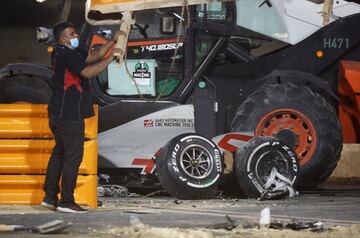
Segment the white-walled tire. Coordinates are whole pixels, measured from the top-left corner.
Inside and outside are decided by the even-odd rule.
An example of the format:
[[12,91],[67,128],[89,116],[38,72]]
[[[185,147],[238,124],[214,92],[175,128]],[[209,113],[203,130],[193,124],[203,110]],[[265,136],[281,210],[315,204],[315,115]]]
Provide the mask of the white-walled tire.
[[265,185],[273,167],[277,168],[277,171],[288,178],[295,185],[300,167],[296,153],[284,143],[277,139],[270,137],[255,137],[242,146],[236,154],[235,157],[234,165],[237,182],[244,193],[251,198],[260,198],[265,190]]
[[161,184],[171,195],[181,199],[194,199],[209,198],[215,196],[220,178],[223,171],[223,162],[220,151],[214,143],[204,137],[191,133],[177,136],[168,142],[163,148],[160,153],[160,155],[156,160],[156,167],[157,175]]

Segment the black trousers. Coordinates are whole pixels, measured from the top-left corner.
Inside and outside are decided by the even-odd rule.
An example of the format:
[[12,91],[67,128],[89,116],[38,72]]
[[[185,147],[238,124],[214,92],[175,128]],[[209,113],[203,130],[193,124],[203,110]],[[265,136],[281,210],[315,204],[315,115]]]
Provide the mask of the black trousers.
[[60,178],[61,176],[61,199],[59,204],[69,204],[74,203],[74,197],[73,195],[76,183],[80,164],[82,160],[84,147],[84,121],[66,121],[62,120],[56,116],[49,115],[49,125],[55,139],[56,144],[54,148],[48,164],[44,186],[44,190],[47,198],[52,200],[57,201],[57,196],[60,191],[59,184]]

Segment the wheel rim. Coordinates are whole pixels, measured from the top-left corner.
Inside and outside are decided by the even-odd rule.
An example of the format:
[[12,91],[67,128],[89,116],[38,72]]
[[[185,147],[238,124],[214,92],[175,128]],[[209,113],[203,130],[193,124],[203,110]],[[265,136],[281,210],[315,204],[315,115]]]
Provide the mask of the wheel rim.
[[270,150],[272,151],[267,151],[260,156],[256,163],[255,168],[256,178],[257,176],[258,181],[262,181],[262,183],[266,183],[269,176],[273,167],[275,167],[279,173],[285,175],[285,176],[289,174],[289,165],[287,161],[284,157],[282,153],[276,150]]
[[180,163],[181,167],[187,176],[188,176],[194,179],[203,179],[207,177],[211,172],[213,168],[213,158],[209,151],[204,147],[199,145],[190,145],[185,148],[182,152],[180,156]]
[[288,133],[293,133],[294,139],[293,148],[297,154],[299,158],[300,165],[302,166],[308,162],[311,158],[315,150],[317,141],[316,132],[315,128],[310,120],[303,114],[295,110],[291,109],[278,109],[267,114],[261,119],[257,126],[254,133],[258,136],[260,135],[265,136],[278,136],[281,138],[281,134]]

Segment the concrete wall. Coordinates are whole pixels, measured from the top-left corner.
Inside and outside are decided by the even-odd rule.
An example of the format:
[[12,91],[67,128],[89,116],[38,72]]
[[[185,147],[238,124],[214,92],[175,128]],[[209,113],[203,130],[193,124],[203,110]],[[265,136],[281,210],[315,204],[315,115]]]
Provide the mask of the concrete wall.
[[339,161],[338,165],[329,179],[329,181],[348,182],[360,182],[360,145],[354,144],[344,144],[344,145],[340,161]]

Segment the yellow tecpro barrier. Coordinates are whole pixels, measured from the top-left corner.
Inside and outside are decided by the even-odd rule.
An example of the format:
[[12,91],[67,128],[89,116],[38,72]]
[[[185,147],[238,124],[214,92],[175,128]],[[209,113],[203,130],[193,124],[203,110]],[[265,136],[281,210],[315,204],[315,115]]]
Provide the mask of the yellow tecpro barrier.
[[[47,105],[39,104],[0,104],[0,138],[52,138],[53,136],[49,128],[48,124],[48,120]],[[97,138],[98,124],[98,117],[96,116],[85,120],[86,125],[85,128],[85,137],[91,139]],[[97,113],[98,108],[96,105],[94,108]]]
[[[46,174],[47,164],[49,159],[54,145],[54,140],[0,140],[0,174]],[[80,166],[79,174],[86,175],[93,175],[97,174],[97,140],[90,140],[85,142],[83,160]]]
[[[44,194],[42,189],[48,161],[50,157],[54,144],[53,136],[48,126],[48,122],[47,105],[35,104],[0,104],[0,204],[40,204]],[[83,160],[80,166],[77,186],[75,192],[75,199],[77,203],[95,208],[97,204],[97,153],[98,107],[94,106],[96,116],[85,120],[85,136],[87,139],[84,145],[84,153]]]
[[[45,177],[44,175],[0,175],[0,204],[8,204],[35,205],[40,204],[43,198],[44,194],[42,188],[44,183]],[[97,175],[90,175],[86,176],[80,175],[78,177],[77,184],[74,195],[76,202],[82,205],[87,205],[93,208],[97,208]]]

